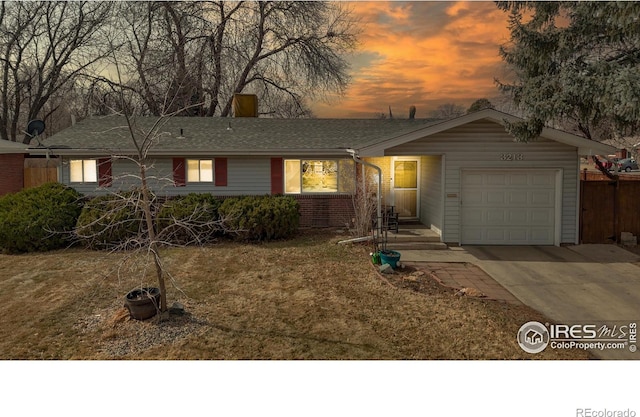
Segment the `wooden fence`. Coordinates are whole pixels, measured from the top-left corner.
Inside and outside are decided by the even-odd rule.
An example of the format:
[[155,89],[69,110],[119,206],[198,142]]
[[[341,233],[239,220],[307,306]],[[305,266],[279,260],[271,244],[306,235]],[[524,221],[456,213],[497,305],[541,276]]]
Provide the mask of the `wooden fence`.
[[50,182],[54,182],[58,181],[58,172],[59,160],[53,158],[49,159],[43,158],[25,158],[24,165],[24,188],[32,188]]
[[621,232],[630,232],[636,235],[640,235],[640,175],[621,175],[617,181],[611,180],[600,174],[593,174],[593,176],[582,175],[580,186],[581,190],[580,233],[580,243],[611,243],[619,241]]

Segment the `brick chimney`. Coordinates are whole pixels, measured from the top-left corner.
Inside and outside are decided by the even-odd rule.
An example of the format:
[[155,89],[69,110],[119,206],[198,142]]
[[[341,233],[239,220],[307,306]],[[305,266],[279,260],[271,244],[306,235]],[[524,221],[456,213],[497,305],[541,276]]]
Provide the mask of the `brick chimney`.
[[233,111],[234,117],[258,117],[258,100],[256,94],[234,94],[232,103],[233,107]]

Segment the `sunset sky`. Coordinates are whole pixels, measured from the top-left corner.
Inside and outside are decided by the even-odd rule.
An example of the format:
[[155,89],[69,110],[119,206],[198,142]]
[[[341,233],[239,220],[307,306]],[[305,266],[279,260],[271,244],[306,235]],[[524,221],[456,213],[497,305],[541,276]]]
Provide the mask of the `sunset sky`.
[[311,106],[317,117],[352,117],[371,118],[377,113],[387,113],[390,105],[395,117],[407,117],[409,106],[416,105],[418,118],[428,117],[431,110],[444,103],[455,103],[468,107],[475,99],[499,96],[493,78],[502,78],[506,71],[498,54],[498,46],[508,41],[507,15],[496,7],[495,3],[482,1],[458,2],[439,2],[429,1],[407,2],[351,2],[354,13],[360,19],[363,30],[358,51],[350,57],[352,82],[345,97],[329,104],[317,103]]

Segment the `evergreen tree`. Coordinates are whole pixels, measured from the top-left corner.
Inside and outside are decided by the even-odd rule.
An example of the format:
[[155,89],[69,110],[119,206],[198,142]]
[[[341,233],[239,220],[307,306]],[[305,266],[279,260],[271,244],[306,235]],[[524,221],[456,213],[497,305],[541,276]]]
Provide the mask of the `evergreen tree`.
[[495,80],[502,92],[506,92],[529,117],[523,122],[509,124],[506,128],[522,142],[535,139],[546,124],[560,125],[592,139],[601,139],[605,136],[622,136],[635,134],[640,126],[640,2],[496,2],[499,8],[510,14],[511,41],[500,48],[501,56],[514,72],[514,79],[506,81]]

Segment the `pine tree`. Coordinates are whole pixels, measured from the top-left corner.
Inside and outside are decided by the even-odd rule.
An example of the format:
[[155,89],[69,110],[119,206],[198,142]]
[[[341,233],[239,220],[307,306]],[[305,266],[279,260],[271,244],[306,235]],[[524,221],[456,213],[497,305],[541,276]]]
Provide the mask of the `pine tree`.
[[507,129],[521,141],[534,140],[545,125],[559,126],[593,139],[601,139],[605,137],[632,135],[640,130],[640,2],[496,2],[499,8],[510,14],[511,41],[500,48],[500,55],[513,71],[514,79],[506,81],[495,80],[502,92],[507,93],[528,116],[524,122],[508,124]]

